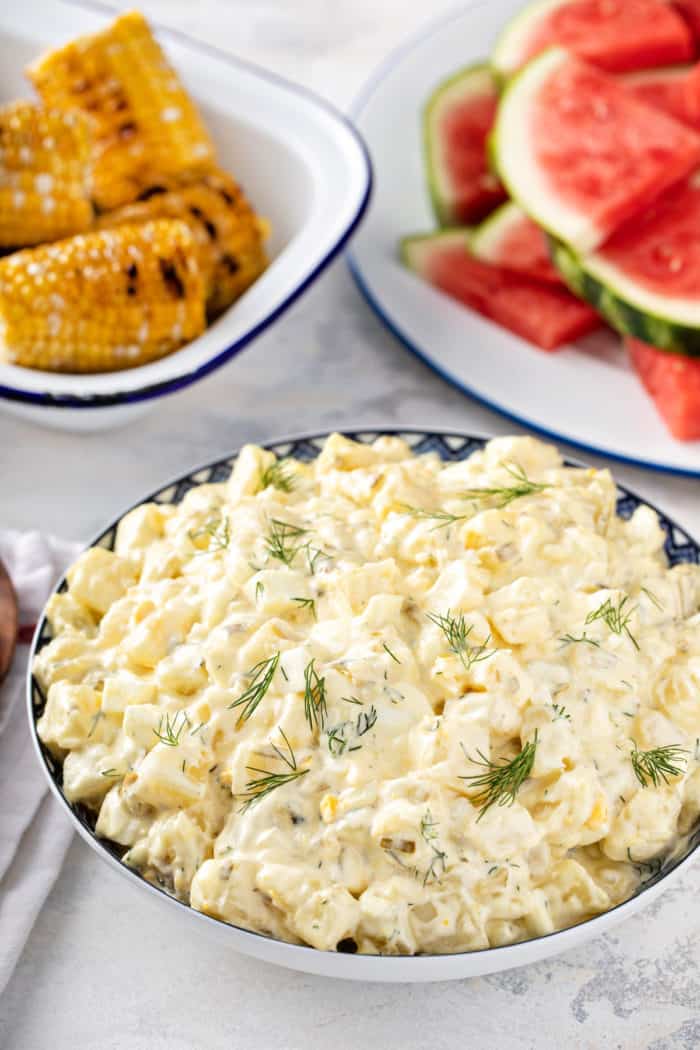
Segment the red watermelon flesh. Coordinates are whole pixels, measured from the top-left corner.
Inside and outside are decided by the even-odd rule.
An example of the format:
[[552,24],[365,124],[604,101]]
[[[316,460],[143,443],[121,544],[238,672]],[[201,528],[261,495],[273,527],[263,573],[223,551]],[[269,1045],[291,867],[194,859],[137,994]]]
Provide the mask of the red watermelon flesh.
[[683,184],[673,187],[643,212],[631,219],[614,234],[598,253],[601,259],[619,268],[627,278],[651,292],[674,298],[700,298],[700,179],[695,176]]
[[480,220],[505,199],[505,193],[498,180],[488,169],[486,149],[486,141],[494,122],[498,99],[493,96],[483,96],[456,105],[442,116],[442,126],[444,160],[449,178],[454,188],[453,220],[460,225],[466,225]]
[[694,57],[695,50],[691,33],[681,16],[664,0],[570,0],[553,9],[547,16],[535,24],[522,58],[522,64],[551,45],[561,45],[599,68],[611,72],[623,72],[686,62]]
[[700,136],[634,97],[615,79],[573,58],[558,65],[542,84],[532,115],[531,135],[538,166],[548,179],[557,198],[588,218],[602,240],[628,219],[655,200],[666,188],[690,173],[700,162]]
[[546,236],[540,227],[514,204],[510,202],[500,208],[475,231],[473,246],[474,255],[480,260],[503,267],[555,285],[563,285],[563,280],[551,260]]
[[676,69],[652,70],[642,73],[630,74],[622,77],[622,82],[637,98],[649,105],[662,111],[690,127],[700,130],[700,64],[690,67],[680,67]]
[[685,20],[696,40],[700,40],[700,0],[674,0],[673,5],[679,12],[681,16]]
[[599,327],[602,321],[591,307],[577,299],[567,291],[514,272],[476,260],[462,244],[443,242],[438,237],[432,240],[426,238],[413,255],[406,247],[403,254],[410,266],[432,285],[518,335],[545,350],[554,350]]
[[629,338],[626,343],[631,362],[673,436],[684,441],[700,440],[700,360],[658,350],[638,340]]

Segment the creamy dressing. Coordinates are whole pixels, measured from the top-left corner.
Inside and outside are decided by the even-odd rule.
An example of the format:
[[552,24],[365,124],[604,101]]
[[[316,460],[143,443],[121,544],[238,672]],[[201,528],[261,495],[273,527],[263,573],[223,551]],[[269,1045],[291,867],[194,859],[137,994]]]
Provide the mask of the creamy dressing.
[[[178,506],[147,504],[129,513],[120,524],[114,553],[98,547],[83,554],[68,573],[69,590],[52,598],[48,612],[55,639],[37,655],[35,671],[48,696],[39,735],[63,763],[63,793],[97,811],[97,833],[126,847],[125,862],[193,907],[228,922],[312,947],[378,953],[455,952],[523,940],[577,923],[630,897],[700,814],[700,568],[689,564],[668,569],[658,517],[643,506],[626,522],[615,516],[616,490],[609,472],[564,467],[555,449],[531,438],[498,438],[463,462],[446,464],[433,454],[416,457],[399,438],[381,438],[369,447],[333,434],[315,462],[275,465],[272,454],[251,445],[242,450],[228,483],[195,487]],[[472,779],[520,755],[534,744],[533,764],[512,799],[501,796],[487,809]],[[673,747],[675,771],[643,786],[631,759],[653,749]],[[444,628],[452,621],[463,628],[461,648]],[[527,478],[526,493],[513,498],[516,476]],[[595,613],[621,609],[619,620]]]

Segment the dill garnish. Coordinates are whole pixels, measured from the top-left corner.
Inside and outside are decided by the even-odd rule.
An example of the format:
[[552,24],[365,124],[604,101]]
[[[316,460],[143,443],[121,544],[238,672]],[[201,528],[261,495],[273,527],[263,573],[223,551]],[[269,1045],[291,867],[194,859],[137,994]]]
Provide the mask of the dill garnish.
[[290,566],[299,550],[302,549],[303,544],[295,542],[308,533],[308,529],[277,519],[270,519],[270,533],[264,537],[264,542],[269,556]]
[[645,751],[638,750],[637,744],[633,740],[633,749],[630,756],[634,772],[643,789],[650,783],[657,788],[662,780],[667,785],[669,776],[679,776],[684,772],[685,766],[677,763],[688,761],[683,757],[688,754],[688,750],[678,745],[668,745]]
[[562,643],[562,648],[570,644],[574,644],[585,643],[597,648],[600,648],[600,642],[588,637],[585,630],[579,638],[570,633],[563,636],[558,640]]
[[[165,745],[173,747],[178,745],[183,731],[186,725],[190,724],[186,712],[180,710],[172,717],[168,714],[162,715],[159,721],[158,729],[153,729],[153,732],[160,741]],[[183,719],[177,724],[180,717]]]
[[348,723],[344,723],[328,731],[328,746],[330,753],[336,757],[342,754],[349,743],[345,736],[345,729]]
[[256,583],[255,594],[255,598],[256,604],[259,599],[264,593],[264,585],[261,580]]
[[607,625],[611,632],[621,636],[624,632],[639,652],[640,647],[637,641],[631,633],[628,626],[630,620],[635,609],[625,609],[630,599],[627,595],[619,600],[617,607],[609,597],[599,607],[588,614],[585,621],[586,626],[598,620],[602,620]]
[[355,705],[364,706],[364,703],[356,697],[341,697],[341,701]]
[[98,710],[92,718],[89,731],[87,735],[88,740],[93,734],[100,720],[105,716],[103,710]]
[[501,464],[511,477],[515,480],[515,484],[508,486],[476,488],[468,490],[462,494],[465,499],[483,499],[494,498],[498,499],[496,506],[499,510],[507,506],[516,499],[541,492],[551,487],[549,484],[534,482],[528,478],[522,466],[516,463],[504,463]]
[[320,557],[321,558],[330,561],[331,557],[322,550],[311,546],[310,542],[308,542],[302,547],[305,549],[307,556],[308,569],[310,574],[314,576],[316,569],[316,565]]
[[269,689],[279,662],[280,656],[279,651],[271,657],[256,664],[244,675],[251,683],[240,696],[228,706],[228,710],[243,706],[237,723],[241,724],[248,720],[264,697]]
[[423,886],[427,885],[430,880],[439,881],[438,867],[442,867],[440,874],[445,874],[447,853],[439,848],[438,837],[438,823],[434,821],[429,807],[420,822],[420,829],[421,837],[430,848],[433,855],[430,863],[423,877]]
[[562,719],[571,721],[571,716],[563,705],[559,705],[555,703],[552,706],[555,713],[554,721]]
[[260,484],[262,490],[270,486],[284,492],[289,493],[294,490],[295,480],[294,475],[289,460],[284,459],[280,460],[276,460],[260,473]]
[[114,768],[111,768],[101,771],[101,776],[108,778],[117,778],[123,776],[120,772]]
[[496,762],[486,758],[478,749],[479,760],[471,759],[465,754],[467,759],[486,768],[486,773],[461,776],[460,778],[471,783],[478,791],[470,800],[480,808],[478,820],[494,805],[504,806],[513,804],[520,788],[530,775],[533,768],[538,740],[538,733],[536,729],[533,740],[525,744],[519,753],[511,760],[503,760]]
[[278,727],[286,748],[286,754],[271,741],[271,745],[278,758],[287,768],[288,772],[275,772],[257,767],[246,766],[248,772],[261,774],[257,778],[249,780],[245,786],[245,792],[239,797],[244,801],[240,811],[244,812],[276,789],[299,778],[308,773],[309,769],[299,769],[293,750],[282,728]]
[[193,545],[197,546],[197,540],[208,537],[207,548],[197,551],[198,555],[205,554],[227,549],[230,543],[231,536],[230,523],[228,518],[224,516],[210,518],[202,527],[188,531],[187,535]]
[[401,665],[401,662],[395,655],[386,643],[382,643],[384,649],[394,662]]
[[314,620],[317,619],[315,599],[311,598],[297,597],[292,597],[292,601],[298,604],[299,608],[308,608],[312,613]]
[[436,531],[455,523],[473,517],[473,513],[457,515],[444,511],[413,507],[409,505],[404,505],[402,512],[408,516],[419,519],[430,520],[435,520],[437,523],[432,531]]
[[663,611],[664,607],[652,591],[647,588],[642,586],[639,590],[646,595],[649,599],[656,607],[659,611]]
[[494,654],[495,650],[488,650],[487,646],[491,638],[490,634],[484,643],[473,645],[469,643],[469,637],[473,629],[473,625],[467,625],[463,614],[453,616],[448,609],[447,614],[427,613],[428,617],[442,632],[448,644],[449,650],[461,660],[465,670],[469,671],[475,663],[485,660]]
[[372,704],[368,712],[361,712],[358,716],[356,724],[356,733],[359,738],[364,735],[373,728],[377,721],[378,715],[375,707]]
[[311,729],[323,730],[327,713],[325,678],[319,676],[315,669],[313,658],[306,667],[304,673],[305,686],[304,701],[304,711],[306,719]]

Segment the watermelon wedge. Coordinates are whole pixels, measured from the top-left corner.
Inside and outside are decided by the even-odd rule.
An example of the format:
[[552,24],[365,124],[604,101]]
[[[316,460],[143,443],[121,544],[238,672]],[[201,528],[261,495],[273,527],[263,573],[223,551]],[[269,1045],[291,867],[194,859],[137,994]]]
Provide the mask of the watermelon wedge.
[[509,77],[542,51],[554,45],[562,46],[601,69],[611,72],[623,72],[690,61],[695,53],[691,31],[676,10],[663,0],[535,0],[510,21],[497,41],[492,58],[493,68],[500,77]]
[[684,441],[700,440],[700,361],[666,353],[637,340],[629,338],[626,343],[631,362],[673,436]]
[[458,229],[404,238],[401,243],[401,257],[405,265],[430,284],[532,343],[546,350],[553,350],[599,327],[600,319],[592,309],[565,290],[475,259],[468,249],[470,231]]
[[636,97],[647,104],[664,112],[690,127],[700,130],[700,64],[656,69],[636,73],[624,74],[619,79]]
[[553,259],[569,287],[595,307],[618,332],[638,338],[658,349],[696,357],[700,354],[700,177],[696,175],[679,187],[674,187],[645,211],[618,230],[602,248],[593,253],[580,255],[561,243],[554,244]]
[[576,59],[562,48],[552,48],[536,58],[511,82],[502,98],[493,134],[493,149],[500,176],[511,197],[541,226],[579,251],[595,250],[623,222],[655,199],[664,189],[684,177],[700,163],[700,136],[662,113],[639,101],[615,79]]
[[551,262],[547,237],[543,232],[522,210],[515,202],[509,202],[502,205],[473,232],[471,240],[472,254],[481,261],[526,274],[539,280],[558,285],[563,283],[561,275]]
[[498,180],[489,169],[486,153],[486,140],[494,122],[498,99],[496,83],[488,66],[478,65],[462,70],[439,85],[429,98],[424,113],[424,145],[429,189],[436,218],[441,226],[464,225],[479,221],[505,199],[505,193]]

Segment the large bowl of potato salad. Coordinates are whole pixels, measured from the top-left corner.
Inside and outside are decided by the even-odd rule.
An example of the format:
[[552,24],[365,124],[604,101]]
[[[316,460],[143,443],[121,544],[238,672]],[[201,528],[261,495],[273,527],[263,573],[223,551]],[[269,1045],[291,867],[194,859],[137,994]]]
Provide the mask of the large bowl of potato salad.
[[312,436],[241,451],[173,482],[122,516],[72,566],[47,605],[35,641],[28,699],[37,748],[53,789],[90,845],[131,880],[188,920],[208,927],[240,951],[310,972],[373,980],[429,980],[491,972],[542,958],[601,932],[656,896],[681,871],[700,842],[700,550],[676,524],[616,484],[609,472],[566,463],[555,448],[531,437],[471,438],[455,433],[385,432]]

